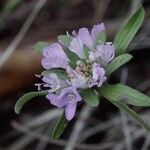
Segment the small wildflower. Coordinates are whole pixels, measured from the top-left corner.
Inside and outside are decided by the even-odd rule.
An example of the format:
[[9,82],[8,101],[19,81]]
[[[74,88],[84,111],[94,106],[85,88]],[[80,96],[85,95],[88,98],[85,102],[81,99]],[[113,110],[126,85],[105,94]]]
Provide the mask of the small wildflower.
[[69,87],[62,89],[61,93],[59,94],[61,95],[56,95],[51,93],[46,96],[50,101],[51,103],[59,108],[63,108],[64,106],[65,110],[65,113],[67,120],[71,120],[74,117],[76,109],[77,103],[77,102],[82,100],[81,96],[78,93],[75,87]]
[[[50,100],[51,104],[52,104],[60,108],[65,108],[65,114],[67,119],[70,120],[74,117],[76,108],[77,102],[82,100],[80,93],[80,89],[85,89],[90,88],[95,86],[100,87],[105,82],[107,78],[106,76],[104,67],[114,58],[115,52],[115,48],[113,44],[109,42],[110,43],[102,43],[97,45],[95,50],[94,47],[96,40],[97,36],[100,32],[105,31],[104,24],[97,24],[99,25],[94,25],[90,33],[87,28],[80,28],[77,34],[75,31],[72,32],[73,36],[69,46],[68,47],[69,50],[76,54],[80,58],[76,62],[76,67],[72,68],[69,64],[70,60],[69,59],[63,50],[62,46],[58,43],[55,43],[43,49],[43,54],[44,58],[42,60],[42,64],[45,69],[55,69],[60,68],[65,70],[68,76],[67,80],[60,80],[56,74],[52,73],[47,76],[44,76],[42,79],[44,83],[43,87],[48,88],[48,93],[46,97]],[[84,49],[85,47],[89,48],[89,54],[88,59],[85,55]],[[67,36],[70,36],[68,32]]]

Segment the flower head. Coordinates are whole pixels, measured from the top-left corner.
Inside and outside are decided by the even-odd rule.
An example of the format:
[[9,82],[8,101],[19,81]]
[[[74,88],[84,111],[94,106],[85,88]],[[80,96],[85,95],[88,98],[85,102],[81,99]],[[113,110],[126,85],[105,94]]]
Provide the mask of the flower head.
[[[101,87],[106,80],[107,79],[105,71],[105,68],[110,61],[114,58],[115,54],[115,47],[111,42],[107,43],[104,41],[100,41],[100,43],[96,43],[99,35],[100,37],[102,32],[105,32],[105,28],[103,22],[102,24],[94,25],[90,33],[87,28],[80,28],[77,34],[74,30],[72,33],[73,36],[67,35],[66,34],[67,38],[70,38],[70,43],[67,47],[70,51],[72,53],[76,54],[78,58],[75,67],[71,67],[70,62],[74,61],[73,58],[68,57],[62,47],[59,43],[55,43],[43,49],[43,54],[44,58],[42,60],[42,64],[45,69],[62,69],[66,71],[67,75],[66,79],[61,80],[57,75],[57,73],[50,73],[49,75],[42,78],[43,82],[45,82],[44,87],[47,87],[48,89],[47,99],[49,99],[51,103],[59,108],[65,108],[65,114],[67,119],[70,120],[74,117],[77,104],[77,102],[81,101],[82,99],[80,95],[80,90],[89,88],[97,86],[97,87]],[[61,44],[64,43],[60,40]]]

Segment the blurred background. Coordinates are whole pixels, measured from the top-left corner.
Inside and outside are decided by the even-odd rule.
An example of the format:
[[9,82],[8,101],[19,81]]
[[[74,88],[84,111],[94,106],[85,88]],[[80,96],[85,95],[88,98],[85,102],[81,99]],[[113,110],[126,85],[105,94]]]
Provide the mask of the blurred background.
[[[0,0],[0,150],[72,150],[76,149],[79,150],[150,150],[150,135],[143,130],[138,124],[122,113],[105,99],[101,100],[99,107],[93,108],[83,104],[80,104],[75,118],[70,123],[60,140],[52,140],[50,136],[57,119],[58,119],[62,112],[56,109],[43,97],[39,97],[31,101],[24,107],[20,116],[14,114],[14,106],[18,98],[27,92],[38,90],[33,84],[41,82],[34,74],[40,74],[42,68],[40,62],[42,57],[40,53],[34,51],[33,47],[36,42],[41,41],[46,41],[50,43],[56,41],[58,35],[63,34],[67,31],[70,33],[75,29],[82,27],[86,27],[91,28],[93,24],[104,22],[106,26],[108,41],[112,41],[116,33],[125,21],[136,9],[140,0]],[[134,57],[132,61],[127,64],[126,68],[122,68],[114,73],[108,82],[115,83],[119,82],[123,78],[127,85],[139,90],[147,95],[150,95],[150,9],[150,0],[143,0],[143,4],[146,11],[146,16],[142,27],[138,34],[128,49]],[[137,112],[148,122],[150,119],[150,109],[138,107],[131,107]]]

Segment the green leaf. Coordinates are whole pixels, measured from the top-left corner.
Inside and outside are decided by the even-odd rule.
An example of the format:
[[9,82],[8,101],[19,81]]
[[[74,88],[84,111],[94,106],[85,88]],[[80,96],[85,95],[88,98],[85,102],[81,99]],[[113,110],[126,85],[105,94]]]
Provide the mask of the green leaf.
[[120,102],[122,102],[137,106],[150,106],[150,97],[147,96],[129,87],[122,84],[110,85],[112,84],[107,84],[105,85],[98,90],[102,96],[111,101]]
[[106,74],[110,75],[111,74],[120,67],[129,61],[133,58],[133,56],[129,54],[123,54],[118,56],[106,66]]
[[52,134],[52,138],[55,139],[57,139],[61,136],[68,124],[68,122],[66,118],[65,117],[64,112],[63,114],[58,121],[56,125]]
[[106,42],[106,31],[103,31],[99,32],[96,38],[95,45],[95,49],[96,47],[96,46],[105,42]]
[[122,111],[126,113],[128,114],[126,115],[128,115],[132,118],[136,120],[139,124],[149,132],[150,132],[150,125],[145,122],[137,113],[132,110],[125,104],[121,102],[111,101],[110,102],[112,103],[116,106]]
[[[70,66],[73,68],[77,67],[76,66],[76,62],[81,59],[75,54],[75,53],[71,51],[67,48],[64,48],[64,52],[65,52],[70,61]],[[70,45],[70,41],[71,42],[73,37],[72,37],[68,35],[62,35],[58,36],[58,38],[59,42],[63,44],[64,46],[68,47]]]
[[119,55],[124,53],[132,40],[138,31],[142,24],[144,19],[145,13],[143,6],[140,6],[137,10],[131,17],[116,36],[114,42],[116,49],[116,54]]
[[86,47],[84,47],[84,53],[87,60],[89,57],[89,53],[90,49]]
[[55,73],[60,80],[63,80],[68,79],[68,76],[65,70],[61,69],[48,69],[50,70],[45,70],[41,73],[43,76],[48,75],[51,73]]
[[95,90],[93,89],[85,89],[81,91],[81,96],[85,102],[91,106],[98,106],[99,104],[99,98]]
[[40,41],[36,43],[33,48],[37,51],[40,52],[42,52],[43,48],[48,47],[50,44],[47,42]]
[[58,41],[64,45],[65,46],[69,46],[71,41],[72,41],[72,37],[67,35],[62,35],[58,36]]
[[15,105],[15,109],[14,107],[15,111],[15,113],[20,114],[20,112],[22,108],[25,104],[26,103],[30,100],[35,97],[40,96],[46,95],[46,92],[42,91],[37,91],[39,92],[30,92],[24,95],[20,98],[19,99]]
[[65,49],[64,50],[64,51],[69,59],[71,61],[69,63],[72,68],[75,68],[76,67],[76,63],[79,59],[80,61],[80,59],[75,53],[71,51],[67,48]]

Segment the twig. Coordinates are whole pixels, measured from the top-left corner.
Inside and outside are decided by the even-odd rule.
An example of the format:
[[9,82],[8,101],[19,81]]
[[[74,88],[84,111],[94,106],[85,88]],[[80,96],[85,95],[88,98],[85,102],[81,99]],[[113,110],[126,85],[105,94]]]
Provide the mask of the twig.
[[28,119],[26,122],[22,122],[22,124],[25,124],[23,125],[29,128],[35,128],[40,126],[52,120],[53,119],[57,118],[58,117],[62,114],[62,110],[57,109],[54,109],[47,111],[43,113],[41,113],[41,114],[31,118],[32,119]]
[[[134,126],[134,131],[132,127],[131,129],[133,130],[133,132],[132,130],[133,134],[131,141],[133,142],[139,138],[144,136],[148,136],[148,135],[145,131],[144,129],[140,128],[141,129],[137,128],[136,127],[136,131]],[[123,141],[119,141],[118,144],[116,142],[115,148],[114,146],[113,150],[120,150],[124,148],[124,141],[122,140]]]
[[[33,138],[48,142],[49,143],[57,145],[64,146],[67,144],[67,141],[63,140],[53,140],[49,138],[51,137],[44,135],[43,135],[40,133],[35,131],[31,131],[31,130],[21,125],[16,122],[12,122],[12,126],[17,130],[21,132],[26,134],[28,136],[35,137]],[[76,143],[75,147],[81,149],[86,150],[84,149],[89,150],[102,150],[106,149],[111,148],[114,143],[108,142],[110,143],[96,144],[84,144]]]
[[26,135],[22,137],[18,140],[5,149],[6,150],[13,150],[11,149],[18,150],[22,150],[20,149],[24,148],[35,140],[36,139],[31,136],[26,136]]
[[[44,150],[48,143],[49,142],[45,141],[40,140],[35,149],[36,150]],[[48,123],[48,127],[44,132],[44,136],[45,135],[49,136],[50,131],[52,130],[52,126],[51,125],[50,127]]]
[[[20,149],[24,148],[35,140],[35,138],[33,136],[29,135],[25,135],[20,138],[18,139],[20,140],[18,140],[12,144],[6,149],[9,150],[13,150],[11,149],[16,150],[22,150]],[[41,129],[37,129],[38,133],[39,132],[44,128],[39,128]]]
[[30,27],[32,23],[36,17],[38,13],[44,5],[45,4],[47,0],[39,0],[37,4],[35,6],[33,10],[27,19],[19,32],[15,38],[1,55],[0,58],[0,68],[2,67],[12,54],[23,38],[26,33]]
[[148,146],[150,145],[150,136],[149,134],[146,138],[146,139],[141,149],[142,150],[148,150]]
[[[132,150],[132,146],[131,137],[130,130],[128,124],[128,120],[126,114],[121,111],[120,113],[121,115],[122,124],[125,140],[127,150]],[[122,81],[120,82],[126,84],[128,76],[128,70],[129,69],[125,68],[123,70],[122,68],[121,78],[120,80]]]
[[81,136],[80,141],[81,142],[93,135],[105,130],[107,130],[113,126],[115,124],[116,125],[117,123],[117,126],[120,122],[120,121],[119,117],[112,117],[114,118],[104,122],[102,122],[99,124],[95,126],[90,128],[90,129],[84,131]]
[[69,139],[67,144],[64,150],[73,150],[75,146],[77,139],[78,141],[79,135],[85,125],[86,121],[87,118],[91,116],[89,115],[93,112],[94,108],[87,105],[84,105],[81,112],[80,113],[79,119],[77,120],[72,132]]

